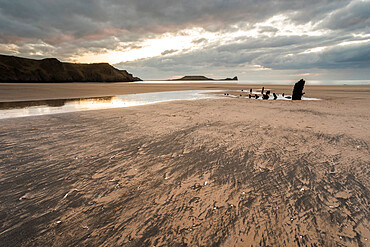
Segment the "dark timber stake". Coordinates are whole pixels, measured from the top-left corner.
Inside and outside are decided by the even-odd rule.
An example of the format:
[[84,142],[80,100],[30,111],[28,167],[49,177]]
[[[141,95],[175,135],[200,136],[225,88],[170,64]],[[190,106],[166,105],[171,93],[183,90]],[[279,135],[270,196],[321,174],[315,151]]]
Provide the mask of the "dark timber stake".
[[261,95],[262,94],[263,96],[264,92],[264,87],[262,87]]
[[292,100],[301,100],[302,97],[304,93],[302,92],[305,84],[305,81],[302,79],[296,83],[295,84],[293,89]]

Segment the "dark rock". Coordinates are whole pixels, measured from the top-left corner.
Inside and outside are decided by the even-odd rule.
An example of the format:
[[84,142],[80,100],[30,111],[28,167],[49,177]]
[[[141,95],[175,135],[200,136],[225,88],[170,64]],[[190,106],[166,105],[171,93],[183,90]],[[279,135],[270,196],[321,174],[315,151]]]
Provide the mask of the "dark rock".
[[0,82],[122,82],[139,81],[140,79],[133,76],[126,71],[117,69],[107,63],[87,64],[65,63],[60,61],[55,58],[50,58],[39,60],[30,59],[12,56],[0,55]]
[[271,95],[269,94],[272,92],[268,91],[266,93],[267,95]]
[[304,87],[305,83],[306,82],[302,79],[296,83],[295,84],[293,89],[292,100],[301,100],[302,97],[304,93],[303,92]]
[[234,78],[218,79],[208,78],[208,77],[200,75],[193,75],[189,76],[185,76],[181,78],[172,80],[169,81],[236,81],[238,80],[237,76],[233,77]]
[[232,78],[230,78],[222,79],[226,81],[231,81],[232,80],[233,81],[237,81],[238,79],[238,77],[236,76]]
[[268,94],[264,94],[262,95],[263,99],[264,100],[268,100],[269,99],[269,95]]
[[255,93],[255,98],[258,99],[260,97],[256,94]]
[[215,79],[204,77],[206,76],[185,76],[179,79],[175,79],[174,81],[194,81],[209,80],[213,80]]
[[277,98],[277,97],[276,93],[273,93],[274,99],[275,101]]

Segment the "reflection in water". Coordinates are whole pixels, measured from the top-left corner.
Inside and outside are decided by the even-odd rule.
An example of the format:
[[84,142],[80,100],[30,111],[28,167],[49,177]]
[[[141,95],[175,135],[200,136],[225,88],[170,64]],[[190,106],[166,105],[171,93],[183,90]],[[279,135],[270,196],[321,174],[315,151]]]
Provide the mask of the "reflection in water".
[[92,100],[97,102],[101,102],[106,101],[104,102],[111,101],[113,97],[114,96],[105,96],[107,97],[86,98],[63,99],[48,100],[30,101],[5,102],[0,102],[0,110],[13,109],[25,108],[29,107],[40,106],[59,107],[63,106],[68,102],[72,103],[73,102],[88,102]]
[[47,100],[37,101],[9,102],[0,102],[0,119],[42,115],[72,112],[90,110],[104,109],[126,107],[142,105],[175,100],[188,100],[209,98],[218,96],[206,93],[210,93],[221,92],[218,90],[189,90],[187,91],[174,91],[168,92],[146,93],[126,95],[99,97],[90,98],[70,99]]

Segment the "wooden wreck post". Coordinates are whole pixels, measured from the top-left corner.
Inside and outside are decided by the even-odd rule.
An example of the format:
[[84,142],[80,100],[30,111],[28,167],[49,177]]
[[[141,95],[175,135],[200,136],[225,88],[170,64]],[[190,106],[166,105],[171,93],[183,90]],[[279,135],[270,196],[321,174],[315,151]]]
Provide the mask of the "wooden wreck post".
[[302,79],[296,83],[295,84],[293,89],[292,100],[301,100],[302,97],[304,93],[302,92],[305,84],[305,80]]

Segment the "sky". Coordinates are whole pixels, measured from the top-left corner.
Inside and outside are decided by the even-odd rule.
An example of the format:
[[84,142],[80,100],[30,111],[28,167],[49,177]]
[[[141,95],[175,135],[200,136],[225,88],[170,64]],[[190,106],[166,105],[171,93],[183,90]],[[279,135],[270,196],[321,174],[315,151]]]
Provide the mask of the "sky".
[[55,57],[62,61],[85,63],[108,62],[120,69],[125,69],[144,80],[176,78],[186,75],[203,75],[214,78],[221,78],[238,76],[240,80],[261,82],[284,81],[290,82],[303,78],[312,83],[339,83],[370,84],[370,0],[248,0],[56,0],[0,0],[0,54],[12,55],[38,59],[49,57]]

